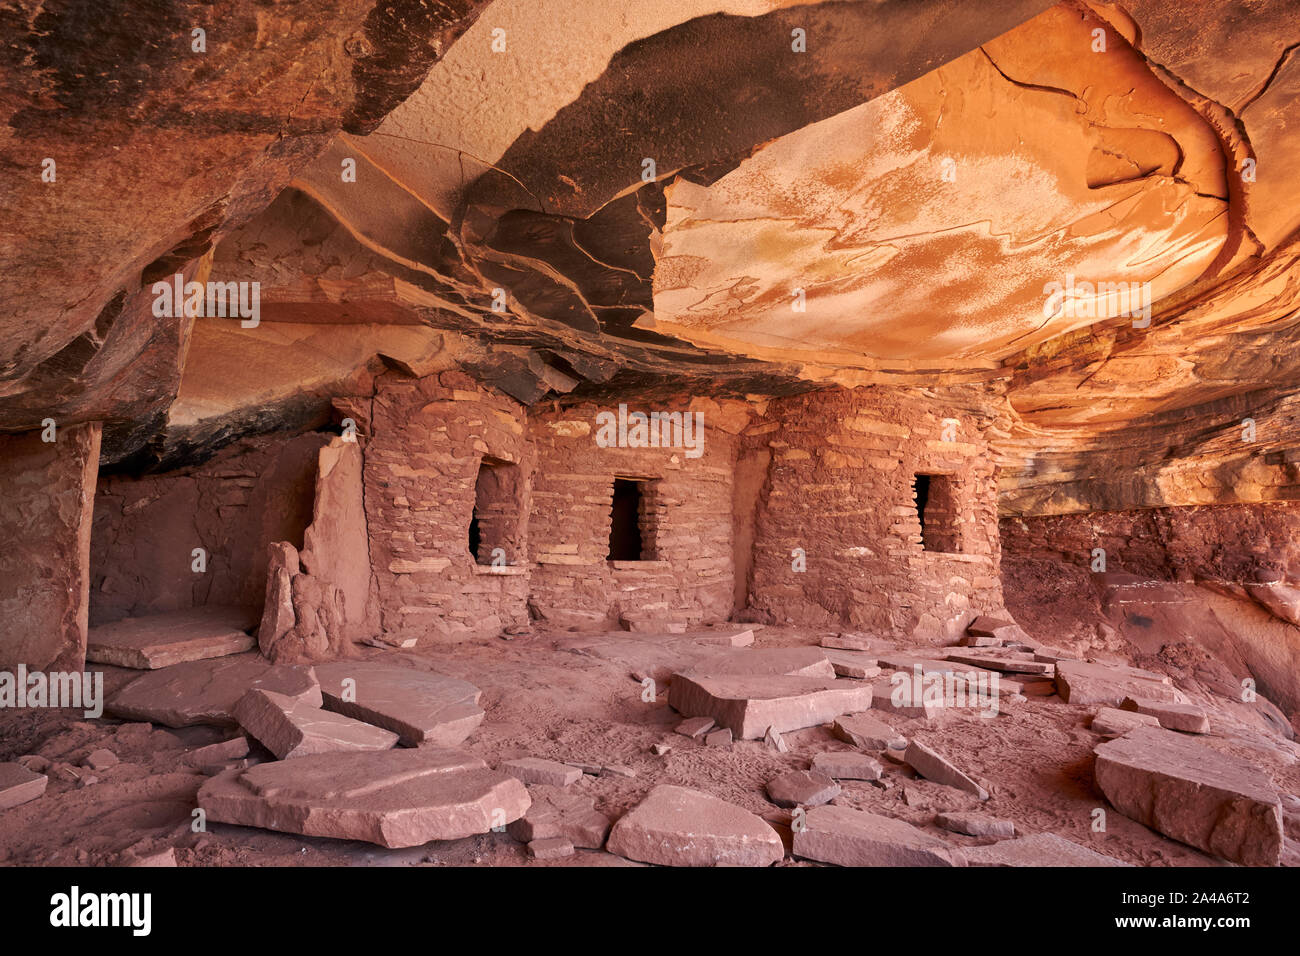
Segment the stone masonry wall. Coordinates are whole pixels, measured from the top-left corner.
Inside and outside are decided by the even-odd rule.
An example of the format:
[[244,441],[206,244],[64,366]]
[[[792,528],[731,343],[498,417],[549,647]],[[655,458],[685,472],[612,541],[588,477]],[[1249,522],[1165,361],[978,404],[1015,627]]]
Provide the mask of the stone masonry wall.
[[[596,414],[618,408],[591,404],[532,414],[529,430],[539,452],[530,530],[535,562],[530,598],[534,614],[559,625],[618,626],[620,622],[635,629],[657,629],[668,623],[679,626],[727,619],[733,603],[732,484],[737,439],[710,424],[712,403],[695,403],[704,416],[703,454],[696,458],[687,457],[683,448],[600,447]],[[642,541],[652,560],[609,561],[609,548],[614,477],[647,479]],[[687,404],[639,404],[629,399],[630,411],[688,411]]]
[[483,460],[518,469],[519,515],[528,516],[535,454],[525,435],[525,414],[521,405],[501,394],[485,390],[458,370],[416,379],[390,371],[378,377],[363,446],[366,514],[383,631],[388,640],[420,639],[462,640],[477,636],[496,636],[503,628],[527,622],[528,553],[526,520],[521,520],[510,539],[504,566],[479,565],[469,550],[469,529],[474,510],[479,469]]
[[[744,434],[741,456],[750,458],[756,446],[769,445],[772,457],[756,511],[754,557],[749,586],[750,615],[777,623],[856,627],[878,633],[934,640],[955,636],[975,614],[1001,611],[996,479],[980,423],[974,416],[917,391],[875,386],[848,390],[840,388],[773,400]],[[916,474],[946,475],[952,493],[931,494],[961,551],[953,553],[925,550],[913,487]],[[797,571],[795,549],[802,549],[807,569]],[[944,419],[956,419],[955,434],[945,435]]]
[[99,460],[101,428],[99,423],[56,427],[53,442],[42,441],[42,431],[0,435],[0,485],[5,499],[0,511],[0,670],[11,671],[20,663],[34,669],[65,670],[83,668],[86,642],[91,512]]

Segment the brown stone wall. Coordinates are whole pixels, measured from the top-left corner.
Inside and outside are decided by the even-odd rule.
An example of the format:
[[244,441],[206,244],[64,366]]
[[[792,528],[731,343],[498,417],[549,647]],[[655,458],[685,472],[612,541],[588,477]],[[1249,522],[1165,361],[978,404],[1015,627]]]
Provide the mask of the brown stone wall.
[[[144,477],[106,475],[98,482],[91,547],[90,624],[99,624],[129,616],[163,612],[204,605],[235,605],[261,611],[265,592],[269,542],[286,541],[301,549],[304,531],[312,518],[318,454],[330,436],[313,433],[296,436],[258,436],[231,445],[200,466]],[[206,572],[192,571],[194,547],[206,549]]]
[[[538,451],[538,471],[534,486],[530,532],[535,563],[530,598],[535,613],[552,622],[569,625],[623,624],[637,628],[656,628],[665,623],[690,624],[727,619],[733,603],[732,484],[737,439],[711,424],[712,403],[695,403],[703,417],[703,454],[692,459],[682,447],[600,447],[598,412],[617,413],[617,406],[582,405],[532,415],[529,430]],[[647,480],[642,544],[653,560],[609,561],[613,480],[617,477]],[[628,400],[629,411],[690,411],[685,402],[658,404]]]
[[5,499],[0,514],[0,667],[11,672],[20,662],[33,669],[68,670],[83,667],[86,644],[91,517],[99,458],[101,426],[96,423],[55,428],[55,442],[44,442],[40,431],[0,436],[0,491]]
[[364,447],[365,502],[383,631],[389,639],[433,638],[451,641],[498,634],[502,628],[527,622],[528,553],[526,521],[521,520],[511,538],[504,568],[478,564],[469,550],[469,529],[475,506],[480,465],[484,461],[517,468],[518,514],[528,516],[535,454],[525,435],[524,408],[502,394],[486,391],[458,370],[416,379],[393,372],[378,377]]
[[[977,417],[918,391],[875,386],[848,390],[840,388],[771,401],[745,433],[742,460],[762,445],[771,449],[772,458],[756,512],[754,557],[749,588],[750,612],[777,623],[848,625],[881,633],[936,638],[953,635],[976,613],[1002,609],[994,470]],[[930,496],[944,533],[930,538],[961,549],[953,553],[925,549],[913,488],[916,474],[944,475],[952,488]],[[795,548],[803,551],[807,570],[795,571]],[[945,436],[944,419],[956,419],[955,434]]]

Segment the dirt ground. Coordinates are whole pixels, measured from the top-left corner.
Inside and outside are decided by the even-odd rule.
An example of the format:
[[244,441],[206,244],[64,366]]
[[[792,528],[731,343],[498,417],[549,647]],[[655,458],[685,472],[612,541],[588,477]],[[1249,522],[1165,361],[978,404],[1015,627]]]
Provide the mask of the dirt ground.
[[[174,730],[106,718],[90,721],[69,711],[0,712],[0,761],[34,753],[53,761],[46,796],[0,814],[0,863],[11,865],[107,865],[131,863],[171,846],[182,866],[242,865],[491,866],[629,865],[611,854],[581,850],[569,859],[542,862],[529,859],[525,847],[502,832],[394,851],[362,843],[310,838],[213,823],[204,834],[189,829],[196,794],[205,777],[180,765],[185,751],[231,737],[234,731],[202,727]],[[523,756],[633,768],[635,778],[585,775],[576,785],[596,798],[597,808],[616,820],[658,783],[697,787],[774,821],[788,839],[788,815],[764,797],[764,783],[784,770],[805,769],[816,752],[852,749],[821,726],[785,735],[791,751],[779,754],[759,741],[738,741],[729,748],[711,748],[672,732],[681,717],[669,708],[662,687],[653,702],[642,701],[642,686],[628,662],[605,660],[573,646],[576,636],[564,632],[417,649],[407,653],[412,663],[472,682],[483,690],[484,721],[463,746],[491,763]],[[1227,865],[1108,811],[1105,832],[1092,832],[1094,809],[1107,806],[1092,784],[1092,749],[1100,738],[1086,728],[1092,708],[1069,705],[1052,696],[1005,702],[997,717],[980,717],[977,711],[952,714],[936,725],[891,719],[901,733],[940,745],[953,762],[986,784],[993,798],[981,806],[974,796],[915,777],[909,769],[885,758],[885,776],[877,783],[844,781],[840,802],[932,828],[936,810],[978,810],[1014,821],[1021,833],[1050,831],[1123,861],[1154,866]],[[1238,726],[1231,737],[1214,735],[1207,742],[1266,768],[1282,792],[1300,796],[1296,746],[1256,728]],[[771,627],[759,630],[754,647],[813,645],[827,632]],[[122,762],[101,772],[79,765],[96,748],[109,748]],[[138,673],[105,667],[107,696]],[[958,846],[993,842],[935,830]],[[651,754],[651,745],[664,740],[673,746],[665,756]],[[807,865],[787,858],[782,865]]]

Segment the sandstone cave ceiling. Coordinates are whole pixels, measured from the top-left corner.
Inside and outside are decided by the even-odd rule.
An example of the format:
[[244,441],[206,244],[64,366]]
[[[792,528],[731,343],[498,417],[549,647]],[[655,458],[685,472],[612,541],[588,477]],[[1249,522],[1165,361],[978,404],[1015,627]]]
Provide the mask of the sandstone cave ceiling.
[[[249,432],[310,424],[348,383],[383,363],[417,371],[444,356],[525,404],[652,390],[762,397],[826,385],[900,384],[957,390],[989,427],[1000,462],[1003,511],[1013,514],[1298,497],[1296,328],[1299,323],[1300,4],[1293,0],[1085,3],[866,0],[800,5],[761,0],[437,3],[403,0],[281,3],[20,2],[3,13],[0,267],[0,429],[29,430],[44,421],[106,420],[104,461],[165,466]],[[174,273],[261,284],[261,325],[154,317],[149,285]],[[1142,328],[1113,309],[1044,315],[1044,285],[1068,276],[1149,288],[1152,320]],[[203,56],[189,50],[194,25],[210,37]],[[1239,441],[1244,418],[1255,421],[1256,442]],[[56,183],[39,175],[48,157],[57,159]]]

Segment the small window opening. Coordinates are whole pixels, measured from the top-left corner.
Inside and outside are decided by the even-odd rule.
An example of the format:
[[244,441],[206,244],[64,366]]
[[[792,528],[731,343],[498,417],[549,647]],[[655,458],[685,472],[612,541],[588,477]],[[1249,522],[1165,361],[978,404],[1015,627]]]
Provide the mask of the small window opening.
[[955,477],[951,475],[933,474],[916,474],[914,480],[914,497],[920,522],[923,550],[958,554],[962,550],[959,520],[959,504]]

